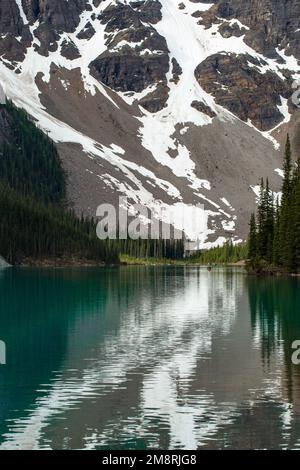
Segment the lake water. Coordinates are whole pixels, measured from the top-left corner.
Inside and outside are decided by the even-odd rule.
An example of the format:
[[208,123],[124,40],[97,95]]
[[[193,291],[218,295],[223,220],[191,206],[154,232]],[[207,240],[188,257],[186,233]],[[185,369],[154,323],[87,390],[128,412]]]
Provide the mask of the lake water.
[[9,269],[0,271],[0,339],[6,342],[7,364],[0,366],[0,449],[154,449],[191,449],[300,448],[300,366],[293,365],[291,344],[300,337],[300,279],[258,279],[249,277],[240,269],[215,269],[211,272],[204,268],[188,267],[123,267],[95,269]]

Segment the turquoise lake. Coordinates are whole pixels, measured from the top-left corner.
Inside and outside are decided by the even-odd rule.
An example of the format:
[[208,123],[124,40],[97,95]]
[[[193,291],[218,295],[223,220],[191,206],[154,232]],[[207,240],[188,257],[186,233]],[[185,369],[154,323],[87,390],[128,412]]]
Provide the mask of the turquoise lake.
[[0,339],[6,343],[6,365],[0,365],[0,449],[267,449],[300,449],[300,367],[292,363],[292,343],[300,338],[300,279],[286,278],[254,278],[237,268],[219,268],[210,272],[204,267],[113,267],[109,268],[40,269],[18,268],[0,270]]

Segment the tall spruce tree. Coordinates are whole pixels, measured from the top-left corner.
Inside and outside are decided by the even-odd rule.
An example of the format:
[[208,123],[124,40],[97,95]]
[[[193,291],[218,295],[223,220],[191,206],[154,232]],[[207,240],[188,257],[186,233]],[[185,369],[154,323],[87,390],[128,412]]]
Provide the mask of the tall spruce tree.
[[254,213],[251,215],[250,224],[250,230],[248,242],[248,247],[249,253],[248,255],[251,267],[254,268],[257,262],[257,231],[255,214]]
[[268,264],[272,264],[273,258],[273,251],[274,229],[274,202],[273,193],[270,189],[269,184],[269,180],[267,179],[266,183],[265,196],[264,194],[265,220],[264,233],[266,248],[266,260]]
[[258,204],[258,211],[257,222],[258,226],[257,243],[257,253],[260,259],[264,258],[266,249],[265,232],[265,220],[266,216],[265,203],[265,189],[264,180],[262,177],[260,187],[260,192]]
[[280,257],[279,261],[282,266],[289,268],[292,263],[292,212],[291,196],[292,190],[292,155],[289,134],[287,138],[285,150],[284,164],[283,166],[284,176],[282,190],[282,198],[280,214],[280,226],[279,230],[280,250]]
[[290,223],[291,230],[290,243],[291,241],[290,253],[291,253],[289,266],[292,271],[298,271],[300,268],[300,159],[298,159],[293,176],[292,184],[291,203],[290,214],[291,218]]
[[273,249],[273,264],[278,267],[280,260],[280,208],[279,199],[277,196],[276,202],[276,206],[274,214],[274,228]]
[[286,200],[290,200],[289,199],[291,193],[292,183],[292,155],[290,139],[289,135],[287,135],[287,137],[285,149],[285,153],[283,167],[283,174],[284,172],[282,191],[282,204],[285,204]]

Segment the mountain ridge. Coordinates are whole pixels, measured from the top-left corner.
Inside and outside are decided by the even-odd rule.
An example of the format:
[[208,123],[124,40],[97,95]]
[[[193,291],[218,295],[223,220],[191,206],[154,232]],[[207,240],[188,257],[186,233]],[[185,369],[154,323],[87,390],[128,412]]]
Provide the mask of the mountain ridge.
[[[280,191],[281,179],[276,170],[282,166],[280,148],[288,129],[298,150],[299,109],[292,103],[293,83],[300,75],[298,38],[300,33],[299,1],[286,2],[246,0],[204,2],[165,0],[154,0],[127,2],[74,0],[57,2],[22,0],[4,0],[0,19],[0,80],[7,96],[30,113],[56,143],[69,179],[68,192],[76,210],[94,216],[98,204],[104,201],[118,204],[119,195],[126,195],[130,203],[143,203],[162,219],[162,209],[176,212],[178,230],[185,227],[184,214],[190,205],[204,204],[196,213],[207,228],[199,234],[188,225],[187,236],[197,236],[201,247],[208,248],[223,243],[230,237],[235,242],[246,238],[250,212],[255,208],[258,179],[270,175],[270,185],[275,192]],[[13,13],[14,21],[9,20],[8,11]]]

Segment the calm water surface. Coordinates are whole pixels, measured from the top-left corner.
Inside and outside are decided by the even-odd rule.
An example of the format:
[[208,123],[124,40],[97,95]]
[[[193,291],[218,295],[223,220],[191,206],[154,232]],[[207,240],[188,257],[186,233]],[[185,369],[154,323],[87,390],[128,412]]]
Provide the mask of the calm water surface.
[[205,268],[181,267],[123,267],[99,269],[12,269],[0,271],[0,338],[7,344],[7,366],[0,366],[0,449],[24,448],[81,449],[135,449],[158,448],[163,449],[300,448],[300,367],[291,363],[291,343],[300,337],[300,279],[257,279],[248,277],[239,269],[217,269],[210,273]]

